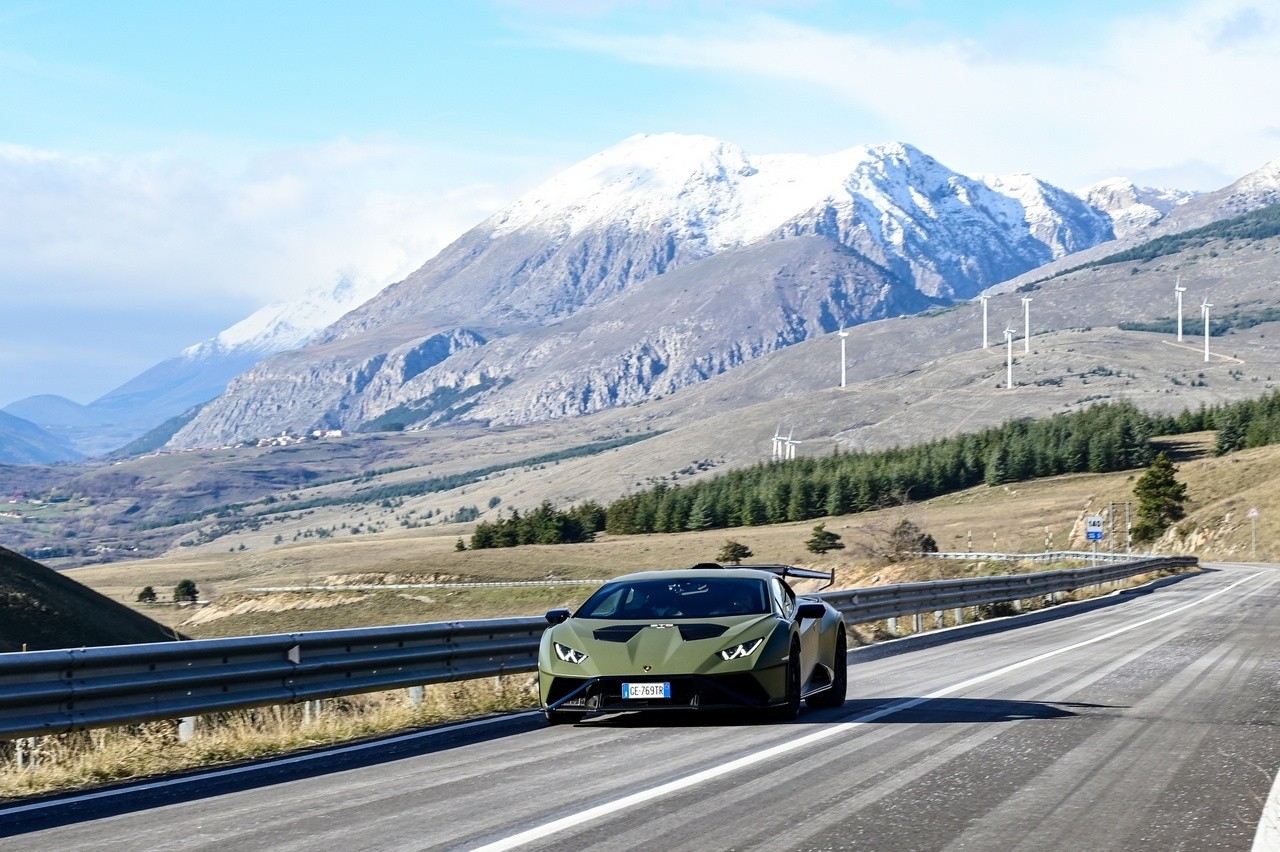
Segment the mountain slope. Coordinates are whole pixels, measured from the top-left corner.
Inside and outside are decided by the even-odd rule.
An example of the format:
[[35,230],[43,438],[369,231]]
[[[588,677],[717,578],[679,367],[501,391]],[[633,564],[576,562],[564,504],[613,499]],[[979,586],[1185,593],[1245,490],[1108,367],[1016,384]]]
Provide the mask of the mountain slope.
[[[1218,191],[1190,196],[1174,204],[1170,211],[1146,227],[1130,231],[1122,238],[1099,244],[1020,275],[990,289],[991,293],[1011,292],[1021,287],[1034,286],[1039,281],[1072,268],[1093,262],[1160,237],[1186,231],[1257,210],[1280,202],[1280,160],[1275,160]],[[1139,195],[1151,199],[1151,193],[1161,194],[1164,190],[1140,190]],[[1176,281],[1176,272],[1168,281],[1170,291]]]
[[1280,202],[1280,158],[1268,163],[1220,190],[1205,194],[1175,208],[1156,225],[1155,230],[1160,235],[1203,226],[1218,220],[1238,215]]
[[1110,216],[1117,240],[1132,236],[1144,238],[1143,232],[1170,213],[1174,208],[1195,198],[1197,193],[1165,188],[1138,187],[1132,181],[1117,177],[1098,182],[1079,192],[1079,196],[1095,208]]
[[0,462],[23,464],[49,464],[79,460],[84,457],[64,439],[43,429],[29,421],[0,411]]
[[28,651],[170,641],[178,638],[172,631],[131,609],[59,573],[0,546],[0,653]]
[[[322,426],[352,428],[408,413],[407,424],[460,417],[506,420],[580,413],[644,398],[659,382],[584,386],[532,349],[548,337],[565,341],[577,333],[563,323],[586,309],[600,322],[623,322],[629,336],[605,335],[596,363],[618,372],[671,347],[666,291],[655,282],[697,266],[713,278],[712,292],[728,292],[707,259],[799,238],[817,239],[759,254],[760,270],[745,270],[738,261],[740,299],[765,301],[757,318],[738,311],[730,325],[721,305],[716,334],[686,333],[679,343],[681,365],[660,385],[668,392],[768,351],[835,328],[973,294],[1020,272],[1112,236],[1109,219],[1074,196],[1025,176],[984,182],[955,173],[908,144],[859,147],[825,157],[753,157],[717,139],[670,135],[634,137],[565,171],[473,229],[402,282],[391,286],[317,336],[313,345],[260,364],[239,378],[173,439],[173,446],[208,446]],[[797,324],[786,302],[796,297],[776,282],[804,278],[800,265],[816,262],[831,274],[829,302]],[[514,383],[542,385],[532,400],[504,413],[498,394]],[[570,405],[544,404],[550,392],[595,401]],[[624,317],[611,316],[606,306],[625,297]]]

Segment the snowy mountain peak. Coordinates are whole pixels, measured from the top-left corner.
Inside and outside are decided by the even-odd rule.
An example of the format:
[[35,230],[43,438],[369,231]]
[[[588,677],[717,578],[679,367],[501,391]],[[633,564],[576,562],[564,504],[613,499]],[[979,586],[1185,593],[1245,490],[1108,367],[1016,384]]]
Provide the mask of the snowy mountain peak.
[[[1077,196],[1025,172],[999,176],[982,176],[981,181],[997,193],[1016,202],[1023,211],[1024,220],[1032,236],[1050,249],[1055,259],[1111,238],[1113,229],[1106,215],[1102,214]],[[1063,224],[1068,218],[1075,223],[1074,227],[1064,229]]]
[[213,357],[232,352],[241,352],[268,355],[297,348],[305,344],[319,331],[332,324],[342,316],[374,296],[384,286],[370,281],[360,281],[345,273],[334,284],[317,286],[299,299],[272,302],[214,337],[189,347],[182,352],[183,357],[194,359]]
[[1122,177],[1112,177],[1085,188],[1076,193],[1091,205],[1107,214],[1111,218],[1117,238],[1121,239],[1150,226],[1165,216],[1172,210],[1195,196],[1193,192],[1161,187],[1139,187],[1130,180]]
[[1244,176],[1229,187],[1237,191],[1246,191],[1262,192],[1273,191],[1280,186],[1280,158],[1267,163],[1260,168]]
[[490,220],[495,238],[530,227],[550,231],[561,238],[592,229],[621,224],[633,229],[657,228],[675,232],[682,238],[703,241],[708,252],[738,246],[766,237],[794,217],[846,192],[841,186],[863,166],[885,176],[933,161],[908,144],[894,143],[872,147],[856,147],[823,157],[792,154],[752,156],[733,144],[709,137],[666,134],[633,136],[565,170],[521,198]]

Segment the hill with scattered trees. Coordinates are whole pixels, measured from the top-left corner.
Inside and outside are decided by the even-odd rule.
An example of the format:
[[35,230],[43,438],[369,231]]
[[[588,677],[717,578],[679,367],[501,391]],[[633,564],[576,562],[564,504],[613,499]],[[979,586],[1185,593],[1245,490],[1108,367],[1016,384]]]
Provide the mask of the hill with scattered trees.
[[835,452],[827,456],[762,463],[682,486],[662,483],[602,507],[592,501],[563,511],[545,501],[536,511],[479,523],[471,539],[472,549],[590,541],[600,531],[616,534],[665,533],[783,523],[850,514],[919,501],[983,484],[992,486],[1070,473],[1102,473],[1145,468],[1156,458],[1151,438],[1217,429],[1216,455],[1280,442],[1280,391],[1257,399],[1181,412],[1178,416],[1145,413],[1129,402],[1104,403],[1041,420],[1017,419],[995,427],[909,447],[871,452]]

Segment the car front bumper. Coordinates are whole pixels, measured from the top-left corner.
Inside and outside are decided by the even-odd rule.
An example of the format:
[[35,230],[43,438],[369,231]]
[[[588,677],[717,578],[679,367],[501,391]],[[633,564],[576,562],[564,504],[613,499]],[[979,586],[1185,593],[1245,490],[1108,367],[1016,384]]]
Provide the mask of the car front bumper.
[[[709,710],[762,708],[779,705],[785,701],[785,666],[725,674],[683,674],[677,675],[647,674],[639,676],[606,676],[583,678],[559,676],[540,671],[539,678],[541,704],[545,709],[587,712],[618,712],[636,710]],[[623,683],[666,683],[670,685],[670,698],[623,698]]]

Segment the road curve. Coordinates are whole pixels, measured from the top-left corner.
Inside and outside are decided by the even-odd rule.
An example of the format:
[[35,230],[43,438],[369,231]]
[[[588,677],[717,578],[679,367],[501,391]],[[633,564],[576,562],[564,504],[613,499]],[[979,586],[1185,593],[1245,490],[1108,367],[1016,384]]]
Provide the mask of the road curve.
[[383,743],[31,807],[0,809],[0,846],[6,849],[99,849],[192,850],[669,848],[863,850],[1250,850],[1280,761],[1280,566],[1221,564],[1175,582],[1070,608],[949,631],[946,641],[892,643],[851,653],[849,700],[842,710],[804,711],[794,724],[766,725],[734,719],[606,717],[575,726],[545,728],[533,713],[395,738]]

